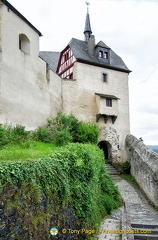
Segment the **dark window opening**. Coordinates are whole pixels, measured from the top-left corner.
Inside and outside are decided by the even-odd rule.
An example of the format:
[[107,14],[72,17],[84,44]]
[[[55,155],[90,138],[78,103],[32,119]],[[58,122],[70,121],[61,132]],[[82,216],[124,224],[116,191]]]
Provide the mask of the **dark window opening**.
[[73,79],[73,74],[72,72],[69,76],[69,79]]
[[64,57],[65,57],[65,61],[67,61],[69,57],[69,53],[67,52]]
[[19,47],[20,51],[22,47],[22,43],[20,39],[19,40]]
[[99,58],[109,59],[108,58],[108,52],[100,51],[99,52]]
[[107,82],[107,74],[104,74],[103,72],[103,82]]
[[112,107],[112,99],[106,99],[106,106],[108,107]]

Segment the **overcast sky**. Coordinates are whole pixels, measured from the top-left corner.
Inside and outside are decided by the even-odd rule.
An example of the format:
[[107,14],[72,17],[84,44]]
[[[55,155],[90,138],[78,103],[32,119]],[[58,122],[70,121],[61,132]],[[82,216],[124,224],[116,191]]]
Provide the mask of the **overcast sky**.
[[[131,133],[137,137],[142,137],[145,144],[153,144],[158,145],[158,0],[89,0],[90,4],[90,17],[92,30],[97,42],[101,40],[115,51],[121,57],[132,72],[129,76],[130,100],[130,111]],[[9,0],[9,2],[27,18],[43,35],[40,39],[40,50],[59,51],[63,50],[72,38],[85,39],[83,34],[86,14],[86,7],[85,0],[29,0],[25,1],[19,0]]]

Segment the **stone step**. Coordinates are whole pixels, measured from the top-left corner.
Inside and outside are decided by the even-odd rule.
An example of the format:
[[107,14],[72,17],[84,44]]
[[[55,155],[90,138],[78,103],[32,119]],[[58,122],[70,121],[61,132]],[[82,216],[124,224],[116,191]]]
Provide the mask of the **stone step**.
[[119,172],[115,171],[109,171],[108,169],[108,173],[111,174],[116,174],[114,175],[118,174],[119,176]]
[[111,172],[115,172],[119,174],[118,170],[116,169],[112,166],[108,167],[106,166],[107,171]]
[[114,173],[116,174],[116,172],[119,176],[119,172],[114,170],[107,170],[109,174],[110,172],[111,174]]
[[146,230],[150,230],[151,232],[147,234],[147,233],[142,234],[144,233],[142,233],[134,234],[134,239],[137,240],[154,240],[158,239],[158,223],[151,222],[153,223],[131,223],[132,229],[135,230],[135,229],[139,231]]
[[138,230],[139,232],[143,230],[145,231],[146,231],[146,230],[151,232],[149,233],[141,233],[144,234],[149,234],[158,235],[158,228],[156,229],[142,228],[131,228],[134,230]]
[[113,177],[115,176],[111,176],[112,180],[115,181],[121,181],[123,179],[121,177],[117,176]]
[[118,170],[116,168],[112,167],[108,167],[106,166],[107,169],[114,170]]
[[132,222],[131,224],[132,228],[136,228],[149,229],[158,229],[158,223],[157,222],[147,223],[138,223]]
[[158,240],[158,235],[154,235],[144,234],[134,234],[134,239],[137,240],[142,240],[140,239],[145,240]]
[[106,168],[113,181],[117,181],[116,182],[123,180],[122,179],[119,175],[121,174],[116,170],[118,169],[115,169],[112,165],[108,164],[106,164]]
[[119,175],[118,172],[109,172],[109,175]]
[[106,167],[108,168],[105,169],[112,171],[113,169],[113,171],[117,171],[117,169],[113,168]]
[[116,168],[112,165],[107,163],[108,164],[104,164],[108,167]]

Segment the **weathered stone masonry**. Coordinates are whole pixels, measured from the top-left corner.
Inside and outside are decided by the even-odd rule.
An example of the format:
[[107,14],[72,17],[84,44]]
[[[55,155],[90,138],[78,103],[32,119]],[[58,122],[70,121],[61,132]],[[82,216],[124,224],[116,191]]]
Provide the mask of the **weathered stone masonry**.
[[148,198],[154,205],[158,207],[158,154],[155,153],[144,144],[143,141],[139,140],[135,137],[134,136],[129,134],[126,138],[127,154],[127,158],[131,165],[131,174],[134,176],[140,187],[145,193]]

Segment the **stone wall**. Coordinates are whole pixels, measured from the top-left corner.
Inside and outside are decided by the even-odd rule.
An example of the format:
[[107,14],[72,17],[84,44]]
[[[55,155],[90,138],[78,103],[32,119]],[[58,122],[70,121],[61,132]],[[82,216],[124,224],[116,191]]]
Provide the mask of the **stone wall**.
[[154,205],[158,207],[158,154],[157,154],[147,147],[143,142],[143,141],[139,140],[135,137],[134,136],[129,134],[126,138],[127,156],[127,160],[130,162],[131,166],[131,174],[134,176],[140,187],[144,192],[148,198]]
[[[14,240],[18,239],[29,240],[35,239],[42,240],[55,240],[59,239],[64,240],[68,240],[72,239],[77,240],[86,238],[86,234],[76,234],[67,232],[63,234],[62,229],[81,229],[81,225],[78,225],[78,220],[74,214],[74,210],[70,207],[66,207],[64,208],[57,203],[53,198],[49,200],[41,190],[40,195],[37,196],[37,192],[30,188],[20,189],[19,187],[12,185],[6,185],[0,195],[0,240]],[[55,237],[50,234],[50,229],[54,227],[58,228],[58,233]]]

